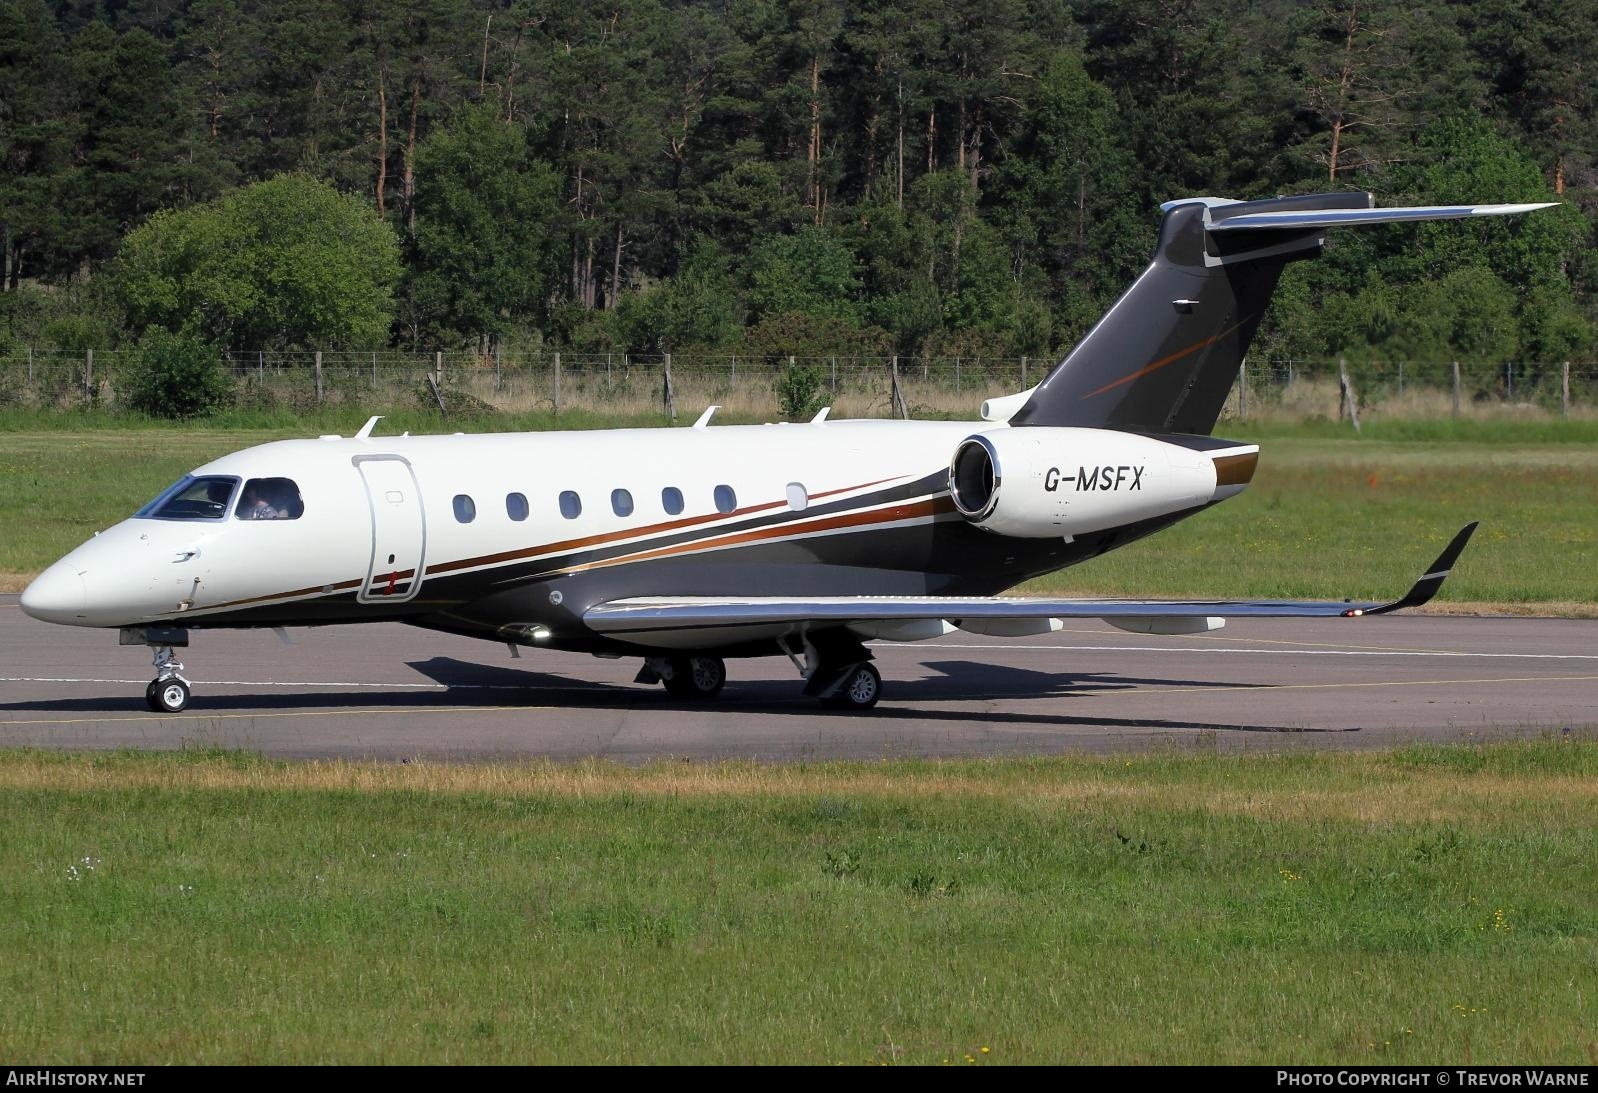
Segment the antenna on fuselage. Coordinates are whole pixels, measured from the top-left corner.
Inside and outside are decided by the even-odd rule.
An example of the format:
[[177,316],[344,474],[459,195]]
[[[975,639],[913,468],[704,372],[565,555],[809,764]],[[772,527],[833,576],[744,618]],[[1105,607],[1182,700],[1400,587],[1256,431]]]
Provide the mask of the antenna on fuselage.
[[366,439],[370,437],[377,423],[381,420],[383,415],[375,415],[370,418],[354,436],[355,439]]

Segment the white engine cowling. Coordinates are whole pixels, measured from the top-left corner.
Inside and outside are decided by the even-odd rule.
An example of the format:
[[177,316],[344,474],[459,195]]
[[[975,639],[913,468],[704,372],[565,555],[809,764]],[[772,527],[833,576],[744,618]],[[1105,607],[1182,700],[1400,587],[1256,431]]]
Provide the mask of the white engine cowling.
[[[958,445],[950,465],[950,489],[956,508],[973,524],[999,534],[1028,538],[1071,536],[1115,527],[1205,504],[1218,497],[1216,452],[1196,450],[1144,436],[1110,430],[1058,427],[999,428],[969,437]],[[1226,453],[1247,453],[1249,475],[1257,449],[1251,445],[1229,448]]]

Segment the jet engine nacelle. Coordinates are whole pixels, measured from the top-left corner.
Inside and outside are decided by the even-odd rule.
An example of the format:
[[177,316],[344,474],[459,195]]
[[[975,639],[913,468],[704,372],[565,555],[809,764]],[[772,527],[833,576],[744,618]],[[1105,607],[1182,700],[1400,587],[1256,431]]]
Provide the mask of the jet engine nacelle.
[[1141,435],[1109,430],[1061,427],[1000,428],[968,437],[958,445],[950,465],[949,484],[955,506],[972,524],[999,534],[1028,538],[1069,536],[1098,531],[1203,505],[1217,498],[1217,468],[1211,454]]

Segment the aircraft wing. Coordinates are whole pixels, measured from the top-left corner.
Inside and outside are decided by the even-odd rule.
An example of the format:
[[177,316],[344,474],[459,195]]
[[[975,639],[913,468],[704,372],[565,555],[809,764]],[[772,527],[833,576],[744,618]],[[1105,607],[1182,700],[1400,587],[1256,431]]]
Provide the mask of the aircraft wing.
[[1250,617],[1353,617],[1380,614],[1425,604],[1436,594],[1478,525],[1474,522],[1461,529],[1405,595],[1387,602],[1248,600],[1153,600],[1050,598],[857,596],[805,598],[783,597],[689,597],[620,599],[595,605],[584,613],[584,622],[596,632],[614,636],[701,627],[720,627],[798,623],[909,622],[917,620],[950,620],[954,623],[1058,618],[1155,619]]

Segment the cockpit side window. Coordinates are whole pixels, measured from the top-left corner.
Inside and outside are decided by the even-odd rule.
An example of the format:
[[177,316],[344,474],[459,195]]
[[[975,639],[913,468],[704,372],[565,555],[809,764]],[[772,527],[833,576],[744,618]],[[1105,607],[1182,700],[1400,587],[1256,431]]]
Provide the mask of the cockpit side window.
[[235,511],[236,518],[247,520],[297,520],[303,513],[304,507],[297,484],[289,478],[258,478],[248,480],[245,484]]
[[186,476],[135,513],[135,518],[174,520],[219,520],[226,517],[231,498],[240,480],[235,476]]

